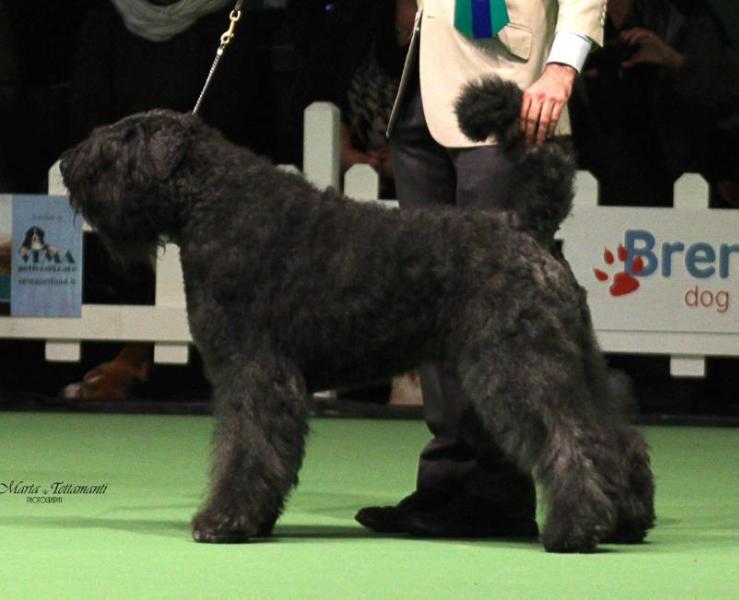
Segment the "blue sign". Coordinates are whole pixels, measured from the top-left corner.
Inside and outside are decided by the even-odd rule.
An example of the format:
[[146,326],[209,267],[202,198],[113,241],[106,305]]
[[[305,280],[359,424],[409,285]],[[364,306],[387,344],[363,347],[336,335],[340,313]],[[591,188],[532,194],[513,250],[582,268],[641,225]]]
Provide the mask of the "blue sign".
[[12,199],[12,262],[11,285],[11,317],[80,317],[82,293],[82,218],[75,215],[66,196],[45,196],[15,195]]

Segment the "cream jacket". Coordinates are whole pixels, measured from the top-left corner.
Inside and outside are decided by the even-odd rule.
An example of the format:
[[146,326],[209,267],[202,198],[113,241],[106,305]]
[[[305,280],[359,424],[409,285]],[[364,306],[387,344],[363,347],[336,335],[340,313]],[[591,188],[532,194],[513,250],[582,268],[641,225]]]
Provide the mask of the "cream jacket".
[[[481,40],[470,40],[455,29],[453,24],[454,0],[419,0],[415,27],[388,131],[389,136],[397,118],[398,108],[417,55],[418,57],[422,100],[427,123],[432,135],[437,142],[446,147],[466,147],[480,145],[467,138],[459,129],[453,107],[455,101],[466,83],[486,74],[494,74],[517,83],[523,89],[529,87],[542,73],[556,33],[562,31],[588,37],[597,44],[602,45],[606,0],[505,0],[510,21],[495,37]],[[556,132],[560,134],[569,133],[569,117],[564,110]]]

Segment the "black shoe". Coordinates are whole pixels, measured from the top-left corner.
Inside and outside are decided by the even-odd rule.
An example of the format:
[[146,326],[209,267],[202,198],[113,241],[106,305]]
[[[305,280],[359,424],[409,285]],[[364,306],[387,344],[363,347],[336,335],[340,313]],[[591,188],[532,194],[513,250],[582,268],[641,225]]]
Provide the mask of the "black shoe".
[[538,537],[538,529],[533,511],[529,509],[502,510],[483,499],[465,495],[452,496],[435,492],[417,491],[401,501],[397,506],[379,507],[369,507],[360,510],[355,517],[358,522],[366,527],[382,533],[407,533],[418,537],[453,538],[528,537]]
[[537,537],[539,533],[534,511],[518,508],[512,509],[496,506],[488,500],[465,495],[454,496],[447,504],[434,511],[426,512],[422,511],[406,514],[399,519],[399,525],[409,534],[420,537],[445,538],[480,538]]
[[450,500],[450,495],[430,490],[416,491],[402,500],[396,506],[377,506],[362,508],[355,514],[355,520],[364,526],[375,531],[383,533],[406,533],[400,525],[400,521],[408,515],[422,511],[427,512],[436,510],[445,504]]

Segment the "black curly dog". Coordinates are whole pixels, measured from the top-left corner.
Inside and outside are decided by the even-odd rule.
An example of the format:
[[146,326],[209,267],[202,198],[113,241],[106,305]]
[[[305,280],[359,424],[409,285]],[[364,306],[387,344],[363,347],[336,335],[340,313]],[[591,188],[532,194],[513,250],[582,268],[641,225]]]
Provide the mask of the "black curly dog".
[[329,190],[319,191],[300,176],[283,172],[247,150],[233,145],[192,115],[161,111],[136,115],[100,129],[63,157],[62,170],[72,204],[98,232],[114,256],[127,262],[150,256],[163,236],[180,245],[191,333],[214,389],[215,437],[210,497],[192,522],[194,540],[202,542],[237,542],[270,534],[297,476],[303,458],[311,391],[379,380],[429,362],[441,363],[458,376],[488,432],[522,469],[533,471],[543,489],[549,512],[541,539],[547,551],[590,552],[602,541],[640,542],[653,524],[653,483],[646,446],[640,435],[629,427],[610,389],[582,292],[566,264],[551,249],[552,234],[570,209],[574,168],[569,150],[555,141],[532,147],[523,141],[517,124],[522,92],[514,85],[491,79],[469,88],[457,108],[466,133],[476,140],[495,134],[517,164],[518,184],[511,186],[510,212],[492,213],[442,209],[404,212],[358,203]]

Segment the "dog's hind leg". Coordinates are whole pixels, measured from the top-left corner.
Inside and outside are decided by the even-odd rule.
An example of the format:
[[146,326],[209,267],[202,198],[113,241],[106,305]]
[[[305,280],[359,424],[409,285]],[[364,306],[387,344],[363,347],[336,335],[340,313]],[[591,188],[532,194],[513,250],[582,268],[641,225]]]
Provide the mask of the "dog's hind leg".
[[627,475],[626,486],[614,490],[613,500],[617,510],[617,519],[613,530],[605,537],[604,542],[628,543],[637,543],[643,541],[649,529],[653,528],[655,519],[654,500],[655,487],[647,444],[638,430],[629,425],[626,415],[635,405],[635,400],[625,391],[616,392],[608,381],[607,368],[604,358],[597,345],[585,296],[585,291],[580,289],[581,298],[580,307],[583,325],[581,340],[587,377],[592,396],[603,405],[599,410],[603,414],[610,414],[619,449],[619,455]]
[[604,542],[617,543],[639,543],[643,541],[649,530],[654,526],[655,520],[654,497],[655,487],[647,445],[640,433],[631,427],[624,426],[619,434],[623,458],[628,470],[628,487],[615,499],[618,515],[614,529],[605,537]]
[[[624,487],[626,478],[614,431],[609,426],[607,416],[598,414],[585,378],[580,348],[564,334],[552,308],[542,306],[511,321],[504,315],[498,315],[468,330],[467,342],[458,364],[463,388],[474,403],[484,423],[497,442],[522,470],[532,470],[541,484],[549,511],[542,538],[546,550],[562,552],[589,552],[614,526],[618,513],[613,502],[614,490]],[[505,332],[499,330],[500,323],[517,323]]]
[[243,361],[234,360],[228,368],[209,373],[214,385],[214,409],[217,422],[214,437],[210,496],[205,505],[192,521],[193,537],[198,542],[242,542],[250,538],[269,535],[276,520],[282,512],[286,496],[295,484],[304,453],[304,442],[307,431],[308,399],[302,374],[289,362],[270,355],[260,355],[257,360]]

